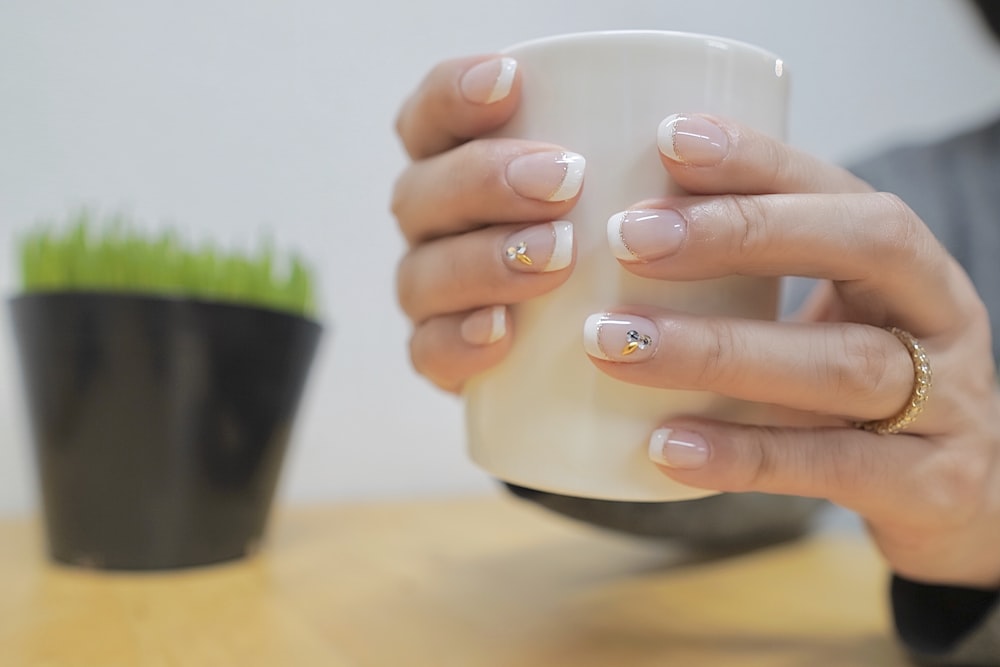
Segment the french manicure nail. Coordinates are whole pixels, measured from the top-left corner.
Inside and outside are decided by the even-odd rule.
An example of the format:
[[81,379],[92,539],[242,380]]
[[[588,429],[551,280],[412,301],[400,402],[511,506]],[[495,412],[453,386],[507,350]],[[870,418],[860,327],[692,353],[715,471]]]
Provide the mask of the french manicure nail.
[[504,244],[503,259],[508,266],[521,272],[549,272],[563,269],[571,263],[573,256],[573,224],[568,221],[556,221],[530,227],[510,235]]
[[503,338],[506,332],[506,307],[501,304],[477,310],[469,314],[462,322],[460,326],[460,334],[463,340],[471,345],[480,346],[492,344]]
[[506,172],[507,181],[515,191],[522,196],[532,199],[555,202],[571,199],[579,192],[582,185],[586,161],[580,154],[565,151],[563,152],[546,152],[532,153],[520,156],[509,163]]
[[707,167],[717,165],[729,154],[729,137],[723,128],[703,117],[694,115],[673,114],[661,121],[658,130],[658,147],[663,154],[672,160],[693,166]]
[[607,238],[614,257],[627,262],[647,261],[668,256],[676,252],[684,242],[687,232],[687,221],[675,210],[629,210],[612,215],[607,224]]
[[610,313],[589,315],[584,325],[584,344],[586,352],[595,358],[619,362],[639,362],[650,358],[656,351],[659,338],[659,332],[654,322],[646,318],[636,316]]
[[491,104],[507,97],[511,91],[518,63],[512,58],[506,57],[484,61],[472,67],[461,77],[459,85],[462,94],[465,99],[476,104]]
[[651,435],[648,450],[648,455],[651,461],[667,467],[691,470],[701,468],[708,462],[709,454],[709,448],[705,439],[700,435],[692,432],[666,428],[656,429]]

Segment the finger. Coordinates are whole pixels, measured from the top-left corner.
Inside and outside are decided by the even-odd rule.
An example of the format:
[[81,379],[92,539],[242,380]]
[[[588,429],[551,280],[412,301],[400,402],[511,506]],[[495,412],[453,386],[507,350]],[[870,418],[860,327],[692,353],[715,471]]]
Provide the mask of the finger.
[[396,129],[408,154],[415,160],[442,152],[472,137],[481,135],[500,126],[508,120],[515,110],[519,96],[520,79],[515,59],[494,55],[481,55],[443,62],[434,68],[404,104],[397,118]]
[[511,340],[508,313],[505,306],[495,305],[468,312],[451,314],[429,319],[415,327],[410,342],[411,362],[416,370],[444,390],[458,393],[469,378],[490,368],[500,362],[509,350]]
[[[816,324],[782,323],[726,318],[701,317],[642,308],[628,313],[607,313],[589,317],[583,334],[587,350],[600,369],[611,376],[630,383],[672,389],[705,390],[736,398],[859,421],[880,419],[899,413],[911,395],[914,373],[910,354],[894,335],[880,328],[855,324]],[[928,428],[930,415],[924,414],[918,425]]]
[[400,262],[397,277],[397,288],[400,305],[411,320],[418,323],[430,317],[469,310],[493,304],[513,304],[546,293],[564,282],[569,276],[574,257],[573,226],[570,222],[558,221],[538,225],[509,228],[495,226],[460,235],[443,238],[414,248]]
[[392,208],[404,235],[411,244],[493,223],[550,220],[560,217],[570,210],[583,184],[585,161],[583,157],[556,146],[508,139],[494,139],[470,142],[444,154],[413,164],[398,179],[394,192]]
[[693,194],[757,194],[817,192],[826,193],[869,192],[872,188],[848,171],[796,150],[777,140],[744,125],[702,114],[673,114],[660,123],[657,139],[662,161],[674,180],[684,189]]
[[970,490],[981,488],[982,462],[972,458],[967,466],[955,453],[926,438],[905,435],[881,436],[850,428],[817,428],[795,429],[737,425],[703,420],[677,419],[654,432],[650,440],[649,456],[667,475],[681,483],[700,488],[736,492],[754,491],[825,498],[858,512],[875,523],[918,523],[925,526],[953,521],[954,500],[969,497]]
[[853,311],[845,316],[879,325],[892,324],[912,331],[919,336],[953,327],[966,319],[965,314],[976,311],[975,293],[962,272],[921,220],[894,195],[880,193],[836,195],[808,194],[675,199],[668,209],[627,211],[613,216],[608,222],[608,236],[613,252],[628,270],[640,276],[669,280],[705,279],[729,275],[808,276],[836,281],[839,294]]

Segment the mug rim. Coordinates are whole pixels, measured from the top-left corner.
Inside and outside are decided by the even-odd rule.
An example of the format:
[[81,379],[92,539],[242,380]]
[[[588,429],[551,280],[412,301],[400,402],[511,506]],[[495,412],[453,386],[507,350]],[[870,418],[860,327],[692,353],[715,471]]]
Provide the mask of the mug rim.
[[695,32],[646,29],[617,29],[613,30],[585,31],[557,34],[529,39],[509,45],[502,49],[501,53],[506,54],[517,51],[556,44],[586,41],[599,41],[622,37],[644,37],[652,39],[665,37],[690,43],[706,44],[763,56],[775,61],[783,61],[783,59],[771,51],[755,44],[732,38]]

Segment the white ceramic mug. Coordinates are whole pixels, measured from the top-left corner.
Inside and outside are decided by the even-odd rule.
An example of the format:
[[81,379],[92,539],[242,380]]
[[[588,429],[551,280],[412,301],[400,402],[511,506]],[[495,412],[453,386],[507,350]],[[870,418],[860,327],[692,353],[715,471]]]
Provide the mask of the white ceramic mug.
[[660,473],[647,457],[648,438],[664,419],[676,414],[698,414],[736,421],[754,421],[754,406],[703,392],[671,391],[630,385],[604,375],[590,363],[581,341],[586,317],[623,304],[646,304],[694,313],[770,319],[776,316],[778,296],[777,280],[739,277],[683,283],[642,279],[623,270],[607,245],[607,218],[644,199],[678,193],[660,162],[655,138],[660,121],[674,112],[703,112],[736,119],[778,138],[784,135],[788,85],[781,60],[756,47],[726,39],[692,34],[650,31],[619,31],[563,35],[520,44],[504,51],[517,60],[522,80],[522,99],[517,113],[498,135],[556,143],[587,158],[585,182],[580,200],[566,218],[573,223],[577,262],[569,280],[553,292],[514,307],[514,346],[502,364],[469,382],[465,396],[470,455],[476,463],[500,479],[531,488],[573,496],[636,501],[680,500],[708,494],[676,483]]

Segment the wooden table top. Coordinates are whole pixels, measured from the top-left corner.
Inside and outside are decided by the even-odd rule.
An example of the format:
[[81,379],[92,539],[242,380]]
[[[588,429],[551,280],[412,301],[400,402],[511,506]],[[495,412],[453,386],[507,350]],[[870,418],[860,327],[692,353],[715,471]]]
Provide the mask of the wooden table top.
[[0,520],[0,665],[7,667],[299,667],[434,667],[761,666],[908,665],[893,640],[888,619],[885,570],[873,550],[860,536],[821,536],[727,558],[705,558],[664,543],[624,538],[564,520],[509,497],[285,508],[276,512],[267,545],[259,556],[234,564],[159,574],[107,574],[46,564],[36,520]]

